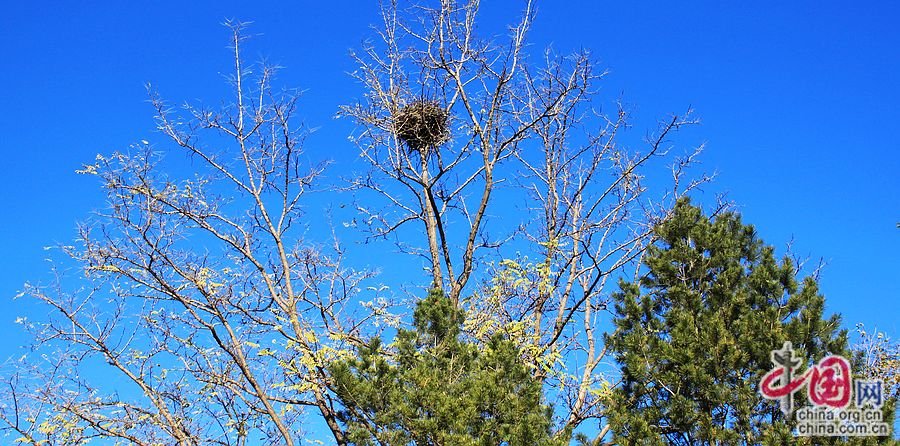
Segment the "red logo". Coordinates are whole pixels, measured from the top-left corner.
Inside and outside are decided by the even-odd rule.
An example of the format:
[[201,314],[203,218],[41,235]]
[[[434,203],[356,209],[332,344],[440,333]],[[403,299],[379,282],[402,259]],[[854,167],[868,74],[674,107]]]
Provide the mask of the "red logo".
[[775,367],[764,376],[760,385],[760,391],[764,398],[780,401],[781,409],[786,417],[790,417],[793,411],[793,394],[799,390],[805,385],[810,402],[815,406],[837,408],[844,408],[849,405],[851,396],[852,377],[849,360],[835,355],[826,357],[801,374],[797,375],[796,370],[799,366],[801,361],[795,357],[791,342],[785,342],[783,349],[772,351],[771,359]]

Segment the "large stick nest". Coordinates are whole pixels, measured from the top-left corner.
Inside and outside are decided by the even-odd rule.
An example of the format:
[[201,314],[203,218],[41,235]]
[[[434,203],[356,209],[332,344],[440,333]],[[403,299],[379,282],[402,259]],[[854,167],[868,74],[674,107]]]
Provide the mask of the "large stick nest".
[[397,136],[409,149],[424,153],[446,142],[449,137],[449,115],[437,101],[419,99],[404,106],[395,113],[394,120],[394,130]]

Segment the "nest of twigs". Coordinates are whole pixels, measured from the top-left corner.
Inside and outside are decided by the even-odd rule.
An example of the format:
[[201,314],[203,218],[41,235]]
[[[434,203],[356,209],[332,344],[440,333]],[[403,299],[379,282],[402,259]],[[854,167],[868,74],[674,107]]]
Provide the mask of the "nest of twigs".
[[425,153],[436,148],[449,139],[449,115],[437,101],[420,99],[409,103],[398,110],[394,117],[394,130],[397,136],[410,150]]

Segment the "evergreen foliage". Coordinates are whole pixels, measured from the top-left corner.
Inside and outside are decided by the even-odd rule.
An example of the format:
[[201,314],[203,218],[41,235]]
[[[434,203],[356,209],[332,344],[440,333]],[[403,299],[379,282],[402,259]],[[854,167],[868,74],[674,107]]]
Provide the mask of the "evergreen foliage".
[[[840,329],[839,316],[824,318],[824,300],[813,277],[798,280],[794,263],[787,257],[777,262],[773,248],[763,244],[752,226],[743,224],[739,215],[727,212],[710,219],[686,199],[676,205],[672,218],[656,226],[657,243],[650,247],[643,260],[647,271],[637,284],[622,282],[614,298],[616,306],[615,332],[606,339],[622,368],[622,384],[611,393],[609,421],[618,444],[789,444],[797,442],[776,403],[764,401],[758,392],[759,378],[772,367],[769,352],[789,340],[808,365],[831,353],[848,356],[846,331]],[[806,404],[799,392],[794,405]]]
[[500,445],[521,446],[566,444],[551,435],[551,409],[542,403],[542,388],[522,362],[518,349],[511,341],[496,337],[487,345],[480,348],[461,339],[460,332],[463,315],[438,289],[432,289],[426,299],[419,302],[414,313],[414,330],[400,330],[389,353],[378,337],[359,350],[357,357],[335,363],[330,368],[336,395],[344,408],[339,414],[339,420],[346,426],[349,445]]

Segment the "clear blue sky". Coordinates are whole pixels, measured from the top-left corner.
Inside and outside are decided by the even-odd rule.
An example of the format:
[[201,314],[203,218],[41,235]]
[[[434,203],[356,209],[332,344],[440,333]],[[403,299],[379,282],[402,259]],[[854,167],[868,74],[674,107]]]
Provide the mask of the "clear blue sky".
[[[843,313],[848,326],[864,321],[900,338],[900,293],[898,253],[900,249],[900,191],[898,143],[900,132],[900,3],[892,2],[722,2],[569,1],[541,3],[532,41],[536,51],[550,43],[560,53],[589,47],[611,72],[601,92],[609,101],[619,96],[635,106],[642,124],[693,105],[705,124],[687,134],[688,141],[708,141],[703,167],[720,173],[708,192],[727,192],[768,243],[781,247],[793,236],[796,250],[829,261],[821,282],[831,310]],[[216,100],[227,90],[219,74],[228,70],[227,30],[219,24],[227,18],[253,21],[254,38],[248,53],[283,65],[282,83],[307,89],[302,113],[309,125],[321,127],[307,146],[312,157],[334,157],[340,170],[356,153],[346,138],[352,124],[333,119],[337,106],[359,95],[359,88],[345,73],[353,68],[347,53],[371,33],[366,26],[376,21],[375,2],[330,1],[277,3],[252,2],[5,2],[0,21],[0,154],[0,211],[0,352],[5,358],[21,341],[14,320],[24,302],[11,300],[24,281],[46,277],[45,246],[74,239],[75,223],[103,204],[95,178],[73,174],[81,163],[144,139],[159,143],[143,84],[151,81],[165,97],[177,101],[197,99]],[[515,2],[495,2],[485,6],[483,21],[491,27],[513,20],[520,9]]]

